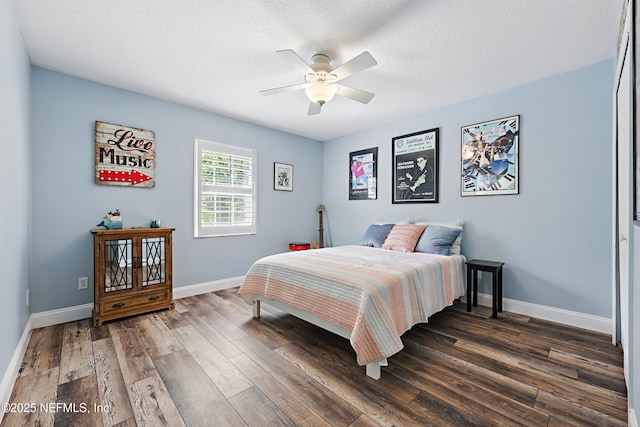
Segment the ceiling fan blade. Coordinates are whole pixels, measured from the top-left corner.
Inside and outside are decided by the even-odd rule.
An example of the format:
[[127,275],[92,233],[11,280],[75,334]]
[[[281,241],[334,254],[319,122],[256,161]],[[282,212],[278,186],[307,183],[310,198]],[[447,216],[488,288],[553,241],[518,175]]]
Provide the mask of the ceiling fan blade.
[[303,72],[303,74],[315,73],[315,71],[294,51],[290,49],[282,50],[275,51],[280,57],[288,62],[292,65],[299,70]]
[[321,110],[321,105],[313,102],[310,102],[307,116],[320,114]]
[[337,95],[344,96],[352,99],[361,103],[365,104],[369,103],[375,94],[360,89],[352,88],[347,86],[341,85],[337,85],[339,88]]
[[334,81],[339,81],[356,73],[376,65],[377,61],[373,57],[367,50],[359,55],[350,60],[333,70],[331,73],[336,75],[338,78]]
[[309,85],[306,83],[303,84],[300,84],[287,86],[276,88],[259,91],[260,94],[265,95],[271,95],[280,93],[285,92],[297,90],[304,89]]

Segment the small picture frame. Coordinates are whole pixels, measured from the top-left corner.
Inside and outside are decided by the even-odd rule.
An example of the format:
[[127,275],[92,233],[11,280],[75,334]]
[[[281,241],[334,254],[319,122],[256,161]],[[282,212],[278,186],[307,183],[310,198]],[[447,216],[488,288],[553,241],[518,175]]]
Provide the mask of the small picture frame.
[[293,166],[289,164],[274,162],[274,190],[283,191],[293,191]]
[[349,200],[372,200],[377,199],[377,161],[378,147],[348,153],[349,154]]

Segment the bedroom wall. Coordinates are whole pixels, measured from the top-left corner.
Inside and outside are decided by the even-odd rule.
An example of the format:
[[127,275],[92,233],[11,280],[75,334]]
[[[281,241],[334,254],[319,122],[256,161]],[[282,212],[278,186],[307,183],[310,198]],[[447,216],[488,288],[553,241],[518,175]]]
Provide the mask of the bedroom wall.
[[[611,166],[612,92],[614,64],[612,60],[585,68],[429,112],[399,122],[324,142],[323,202],[326,206],[331,244],[338,245],[357,243],[370,223],[379,219],[395,220],[409,217],[414,220],[465,220],[465,227],[462,250],[466,257],[505,261],[504,282],[504,297],[525,302],[607,318],[611,318]],[[520,193],[515,195],[460,197],[460,134],[462,126],[520,114]],[[440,202],[393,206],[391,199],[391,138],[436,127],[440,129]],[[348,201],[349,152],[378,146],[378,199],[370,201]],[[490,293],[487,274],[480,291]],[[385,102],[377,97],[371,102]]]
[[[15,349],[28,321],[29,311],[26,298],[29,285],[30,189],[29,92],[29,76],[30,70],[29,59],[17,23],[17,19],[11,2],[0,1],[0,284],[1,288],[0,311],[0,373],[5,373],[0,389],[1,392],[7,390],[4,386],[13,380],[12,373],[7,370]],[[9,396],[4,396],[0,392],[0,401],[5,403]]]
[[[125,227],[146,225],[151,218],[160,218],[163,226],[174,227],[174,288],[244,275],[252,262],[265,255],[286,251],[290,241],[310,241],[317,227],[316,208],[320,202],[321,186],[318,174],[322,145],[318,142],[81,79],[33,66],[32,73],[33,155],[31,161],[33,188],[32,313],[92,302],[93,273],[92,240],[90,232],[107,212],[116,209],[121,210]],[[256,148],[258,163],[258,234],[249,236],[193,239],[193,142],[195,137]],[[153,130],[156,137],[156,188],[131,188],[97,185],[93,182],[94,164],[94,120]],[[273,165],[274,161],[292,164],[294,168],[293,192],[273,191]],[[90,277],[90,290],[78,290],[78,277]]]

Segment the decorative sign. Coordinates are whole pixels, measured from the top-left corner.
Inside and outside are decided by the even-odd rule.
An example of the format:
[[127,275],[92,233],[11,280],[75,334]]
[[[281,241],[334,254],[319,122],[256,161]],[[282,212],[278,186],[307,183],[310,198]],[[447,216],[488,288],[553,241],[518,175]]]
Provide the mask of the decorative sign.
[[113,185],[135,187],[155,187],[155,135],[153,131],[145,130],[103,122],[95,121],[95,183],[102,185]]

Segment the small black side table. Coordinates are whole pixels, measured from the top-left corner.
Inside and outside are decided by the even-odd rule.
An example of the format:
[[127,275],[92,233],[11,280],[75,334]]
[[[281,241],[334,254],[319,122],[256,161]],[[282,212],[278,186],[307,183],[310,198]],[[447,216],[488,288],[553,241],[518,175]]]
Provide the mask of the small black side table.
[[502,312],[502,289],[503,285],[502,276],[502,272],[503,262],[497,262],[473,259],[466,262],[467,268],[467,312],[471,312],[471,295],[473,291],[473,306],[477,306],[478,293],[477,272],[480,271],[491,272],[493,277],[492,313],[492,318],[497,318],[497,311]]

